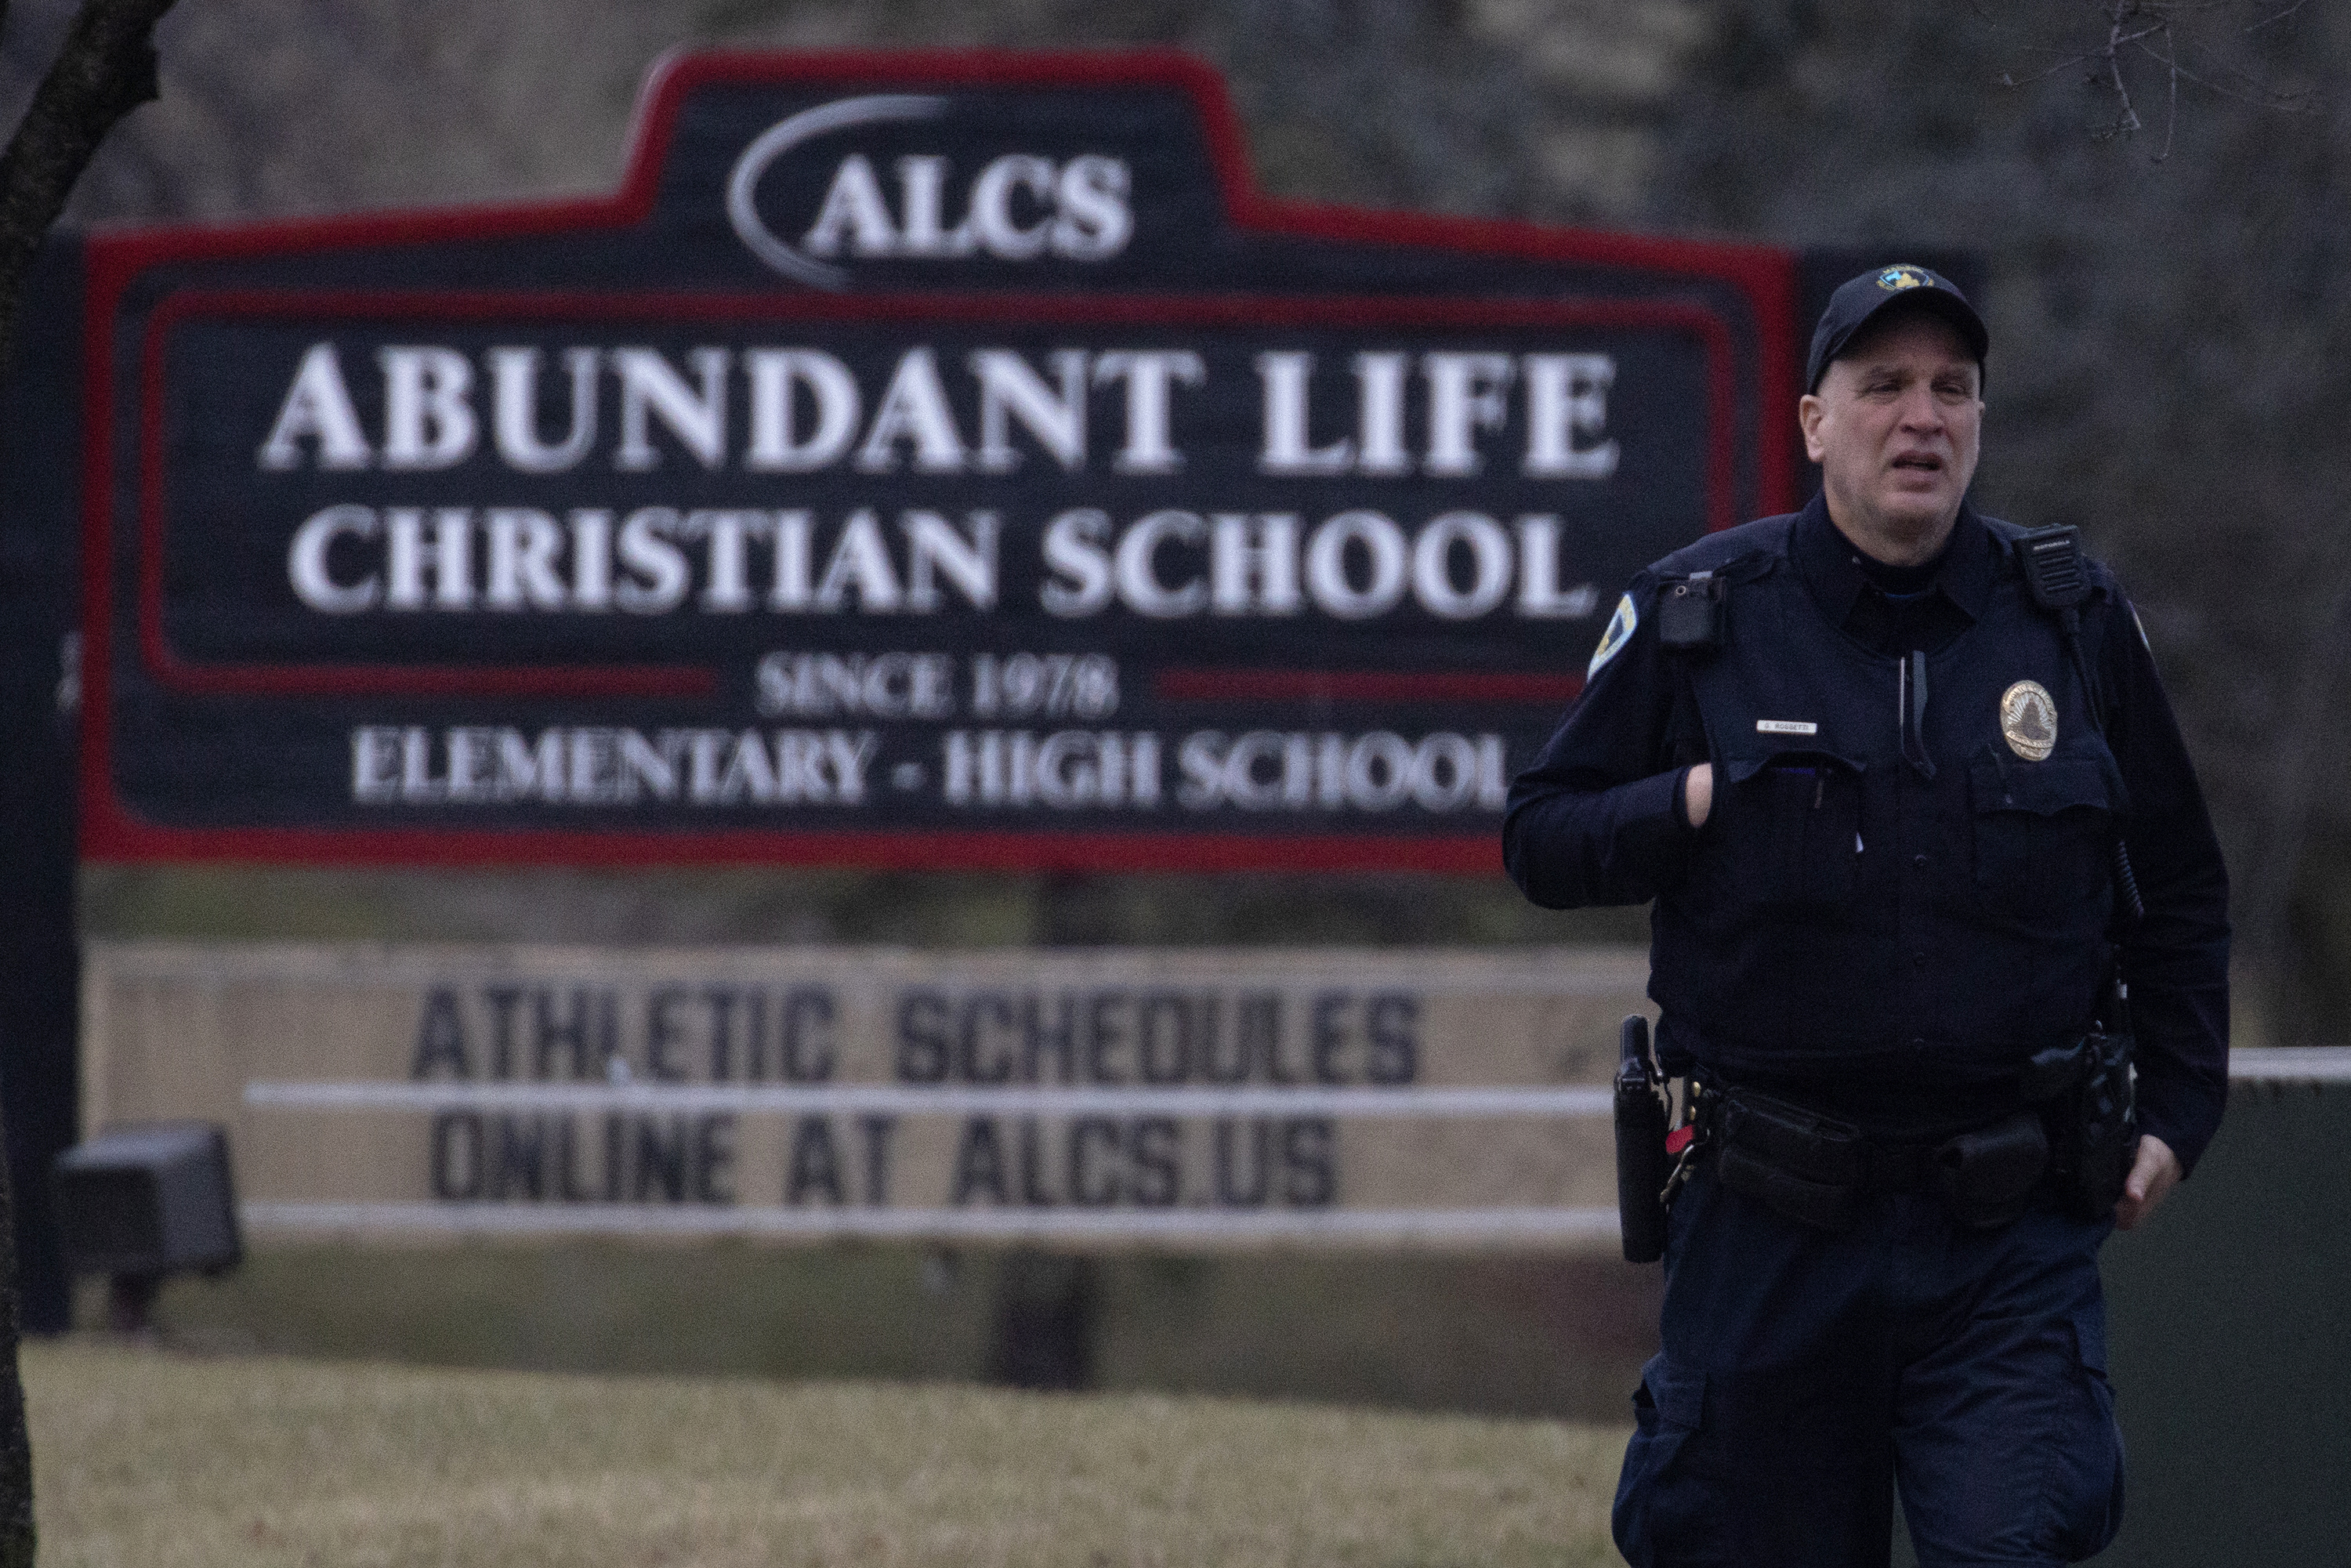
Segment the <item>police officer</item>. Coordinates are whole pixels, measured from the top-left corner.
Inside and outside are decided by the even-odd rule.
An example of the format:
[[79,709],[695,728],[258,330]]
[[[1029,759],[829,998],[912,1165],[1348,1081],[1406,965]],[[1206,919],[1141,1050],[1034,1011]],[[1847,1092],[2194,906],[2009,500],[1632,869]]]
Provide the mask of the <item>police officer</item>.
[[[2060,1563],[2095,1554],[2118,1527],[2123,1490],[2095,1254],[2110,1230],[2140,1223],[2194,1164],[2216,1129],[2226,1094],[2226,880],[2206,809],[2137,616],[2111,574],[2058,531],[2029,533],[1971,508],[1989,332],[1962,293],[1928,268],[1894,265],[1844,283],[1817,325],[1798,418],[1823,488],[1802,512],[1725,530],[1657,562],[1634,580],[1592,657],[1583,695],[1509,800],[1504,855],[1520,888],[1548,908],[1654,901],[1651,985],[1662,1069],[1701,1086],[1667,1231],[1661,1353],[1646,1365],[1614,1514],[1616,1542],[1634,1564],[1886,1564],[1896,1488],[1922,1563]],[[2137,1036],[2137,1145],[2128,1143],[2128,1069],[2097,1076],[2093,1060],[2122,1030],[2125,987]],[[2086,1176],[2114,1147],[2108,1186]]]

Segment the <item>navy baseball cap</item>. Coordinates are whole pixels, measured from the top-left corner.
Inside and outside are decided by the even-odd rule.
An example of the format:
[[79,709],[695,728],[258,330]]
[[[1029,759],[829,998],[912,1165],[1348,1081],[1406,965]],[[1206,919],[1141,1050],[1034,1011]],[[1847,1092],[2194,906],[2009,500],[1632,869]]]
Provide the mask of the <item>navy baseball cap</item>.
[[1828,367],[1873,320],[1890,308],[1926,309],[1945,319],[1959,335],[1981,367],[1989,350],[1989,333],[1979,315],[1956,286],[1931,269],[1909,264],[1895,264],[1861,275],[1841,285],[1833,294],[1813,336],[1807,368],[1807,392],[1815,392]]

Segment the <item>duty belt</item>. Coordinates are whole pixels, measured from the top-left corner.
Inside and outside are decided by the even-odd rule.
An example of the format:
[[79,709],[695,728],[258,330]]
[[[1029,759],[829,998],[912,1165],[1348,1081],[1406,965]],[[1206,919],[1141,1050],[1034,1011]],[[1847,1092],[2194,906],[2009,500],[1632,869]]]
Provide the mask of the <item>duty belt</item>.
[[1864,1197],[1927,1189],[1941,1198],[1956,1220],[1970,1227],[1991,1228],[2011,1222],[2029,1207],[2050,1166],[2050,1143],[2040,1113],[2028,1111],[1933,1144],[1872,1140],[1856,1126],[1782,1100],[1737,1088],[1715,1088],[1700,1095],[1694,1147],[1715,1148],[1718,1177],[1725,1186],[1761,1202],[1785,1218],[1823,1230],[1842,1231],[1852,1225]]

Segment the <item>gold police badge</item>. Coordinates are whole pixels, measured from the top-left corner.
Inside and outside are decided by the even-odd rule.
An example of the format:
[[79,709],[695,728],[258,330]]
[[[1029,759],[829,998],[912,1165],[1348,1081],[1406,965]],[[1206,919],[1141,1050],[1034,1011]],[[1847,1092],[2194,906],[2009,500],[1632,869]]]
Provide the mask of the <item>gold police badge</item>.
[[2021,680],[2009,686],[2001,698],[2000,710],[2001,731],[2009,746],[2021,758],[2032,763],[2050,758],[2056,743],[2058,726],[2055,705],[2047,689],[2032,680]]

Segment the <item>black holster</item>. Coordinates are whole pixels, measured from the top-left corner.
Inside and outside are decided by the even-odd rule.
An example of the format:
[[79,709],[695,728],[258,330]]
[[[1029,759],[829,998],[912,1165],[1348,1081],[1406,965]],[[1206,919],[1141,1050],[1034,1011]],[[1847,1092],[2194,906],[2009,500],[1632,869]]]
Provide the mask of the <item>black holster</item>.
[[1636,1263],[1656,1262],[1664,1253],[1667,1213],[1662,1194],[1670,1175],[1666,1110],[1658,1075],[1650,1057],[1647,1019],[1637,1014],[1625,1019],[1620,1032],[1620,1065],[1614,1086],[1615,1153],[1622,1244],[1625,1260]]
[[[2042,1108],[2050,1127],[2058,1186],[2068,1209],[2078,1218],[2095,1220],[2113,1213],[2137,1155],[2138,1140],[2133,1066],[2134,1040],[2126,1024],[2119,1029],[2098,1029],[2070,1046],[2047,1049],[2031,1059],[2024,1074],[2024,1095]],[[2118,992],[2109,1016],[2121,1016]]]

